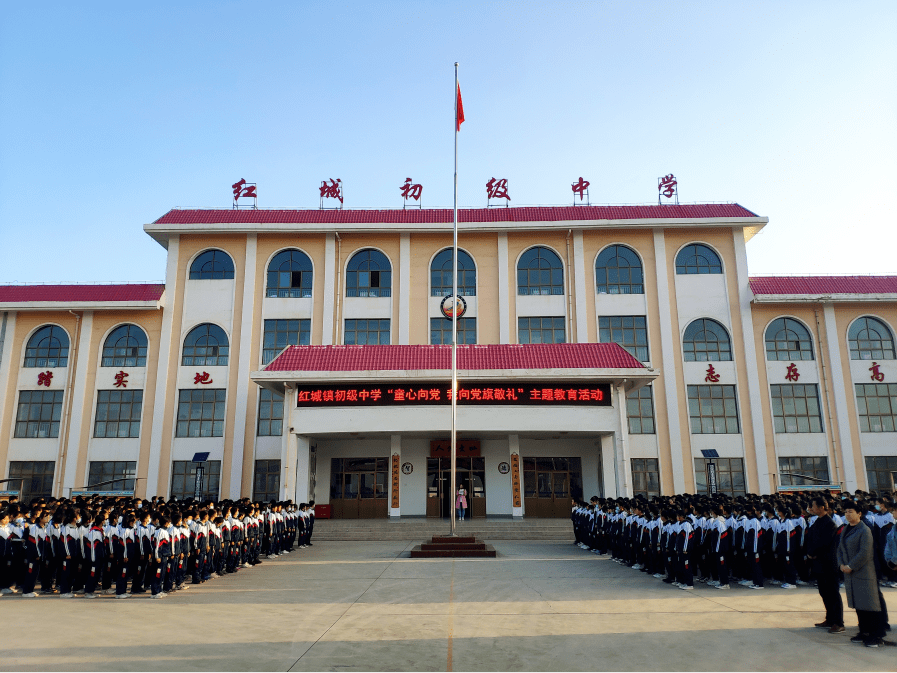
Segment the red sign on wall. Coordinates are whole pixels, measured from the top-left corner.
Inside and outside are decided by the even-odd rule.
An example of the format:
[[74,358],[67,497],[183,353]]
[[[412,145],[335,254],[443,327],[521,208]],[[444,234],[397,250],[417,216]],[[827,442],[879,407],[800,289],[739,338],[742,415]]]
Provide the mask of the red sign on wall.
[[[446,405],[451,403],[451,387],[443,383],[427,383],[410,385],[381,384],[335,385],[306,385],[297,387],[297,407],[332,407],[355,406],[371,407],[388,406],[417,406]],[[550,387],[546,384],[509,384],[501,382],[487,382],[483,383],[458,385],[457,398],[458,405],[494,405],[611,406],[610,384],[556,384]]]
[[[456,439],[456,457],[477,457],[481,456],[481,445],[479,440],[464,440]],[[430,457],[450,457],[451,451],[451,442],[449,438],[444,440],[431,440],[430,445]]]

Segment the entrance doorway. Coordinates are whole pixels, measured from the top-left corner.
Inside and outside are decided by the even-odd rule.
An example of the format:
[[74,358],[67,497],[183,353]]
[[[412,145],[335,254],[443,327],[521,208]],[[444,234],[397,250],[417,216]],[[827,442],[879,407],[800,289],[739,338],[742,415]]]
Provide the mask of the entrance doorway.
[[523,464],[524,500],[525,516],[548,518],[565,518],[570,516],[572,499],[582,500],[582,471],[580,458],[525,458]]
[[456,488],[451,488],[451,465],[450,458],[439,458],[428,458],[427,489],[427,516],[446,518],[451,517],[451,510],[454,505],[454,496],[458,487],[463,486],[467,491],[468,508],[466,518],[486,517],[485,466],[485,459],[481,457],[456,457]]
[[332,517],[336,519],[363,518],[386,518],[388,514],[388,458],[333,458],[331,464],[331,478],[330,501]]

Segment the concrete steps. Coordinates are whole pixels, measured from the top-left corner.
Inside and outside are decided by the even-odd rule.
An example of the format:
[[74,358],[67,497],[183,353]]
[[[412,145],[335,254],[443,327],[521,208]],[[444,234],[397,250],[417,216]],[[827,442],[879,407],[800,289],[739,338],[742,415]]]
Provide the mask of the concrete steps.
[[[427,540],[433,537],[447,535],[449,531],[449,521],[440,519],[420,518],[408,519],[380,519],[336,520],[316,519],[313,540],[351,541]],[[523,520],[501,519],[475,519],[456,522],[456,535],[484,540],[531,540],[574,541],[571,521],[564,519],[533,519]]]
[[474,557],[495,558],[497,554],[493,546],[481,542],[472,537],[459,537],[433,536],[430,543],[425,543],[415,546],[410,553],[411,558],[467,558]]

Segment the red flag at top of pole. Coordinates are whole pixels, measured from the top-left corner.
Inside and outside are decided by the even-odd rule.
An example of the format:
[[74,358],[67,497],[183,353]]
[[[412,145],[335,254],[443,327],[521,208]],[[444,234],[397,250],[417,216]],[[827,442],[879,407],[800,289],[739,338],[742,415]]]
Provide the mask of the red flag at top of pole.
[[462,99],[460,91],[460,84],[458,84],[457,91],[456,114],[456,130],[460,130],[460,126],[465,120],[463,108]]

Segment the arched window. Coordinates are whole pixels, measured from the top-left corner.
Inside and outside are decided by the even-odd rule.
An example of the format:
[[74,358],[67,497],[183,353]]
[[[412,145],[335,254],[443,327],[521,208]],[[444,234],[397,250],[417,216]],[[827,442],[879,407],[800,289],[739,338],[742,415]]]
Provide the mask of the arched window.
[[197,279],[234,279],[234,266],[231,257],[226,253],[220,250],[214,249],[204,251],[198,255],[191,265],[189,276],[190,280]]
[[795,319],[783,317],[772,321],[767,328],[765,338],[767,361],[777,361],[814,360],[811,335],[806,327]]
[[391,266],[389,261],[383,253],[374,249],[364,249],[353,255],[348,264],[346,276],[346,297],[391,297]]
[[676,257],[676,274],[722,274],[722,266],[720,258],[712,249],[705,245],[701,244],[691,244],[682,249]]
[[[452,274],[453,267],[452,248],[447,248],[436,255],[431,264],[431,296],[445,296],[451,294],[453,289]],[[458,254],[458,293],[465,296],[476,296],[476,269],[474,261],[468,253],[459,249]]]
[[223,329],[213,324],[205,323],[196,327],[189,332],[184,341],[182,365],[187,366],[223,366],[228,364],[229,341]]
[[644,294],[643,273],[641,261],[634,251],[626,246],[620,245],[613,245],[604,249],[598,256],[596,260],[596,285],[598,294]]
[[69,344],[69,337],[61,327],[54,325],[47,325],[37,330],[28,341],[25,354],[24,367],[33,367],[37,368],[50,367],[67,367]]
[[312,286],[313,278],[312,263],[310,259],[304,252],[294,249],[280,251],[271,261],[268,267],[266,297],[302,297],[307,298],[312,297]]
[[104,343],[101,363],[101,367],[146,367],[147,348],[148,342],[145,332],[138,326],[131,324],[126,324],[118,327],[111,332]]
[[517,268],[518,290],[518,295],[562,295],[564,291],[563,266],[560,257],[553,251],[545,247],[537,246],[528,250],[520,257]]
[[732,356],[730,339],[727,331],[723,325],[711,319],[698,319],[688,325],[684,334],[683,352],[685,361],[701,362],[718,361],[732,361]]
[[895,359],[895,352],[893,336],[888,327],[881,320],[866,316],[857,319],[851,324],[848,335],[851,360]]

